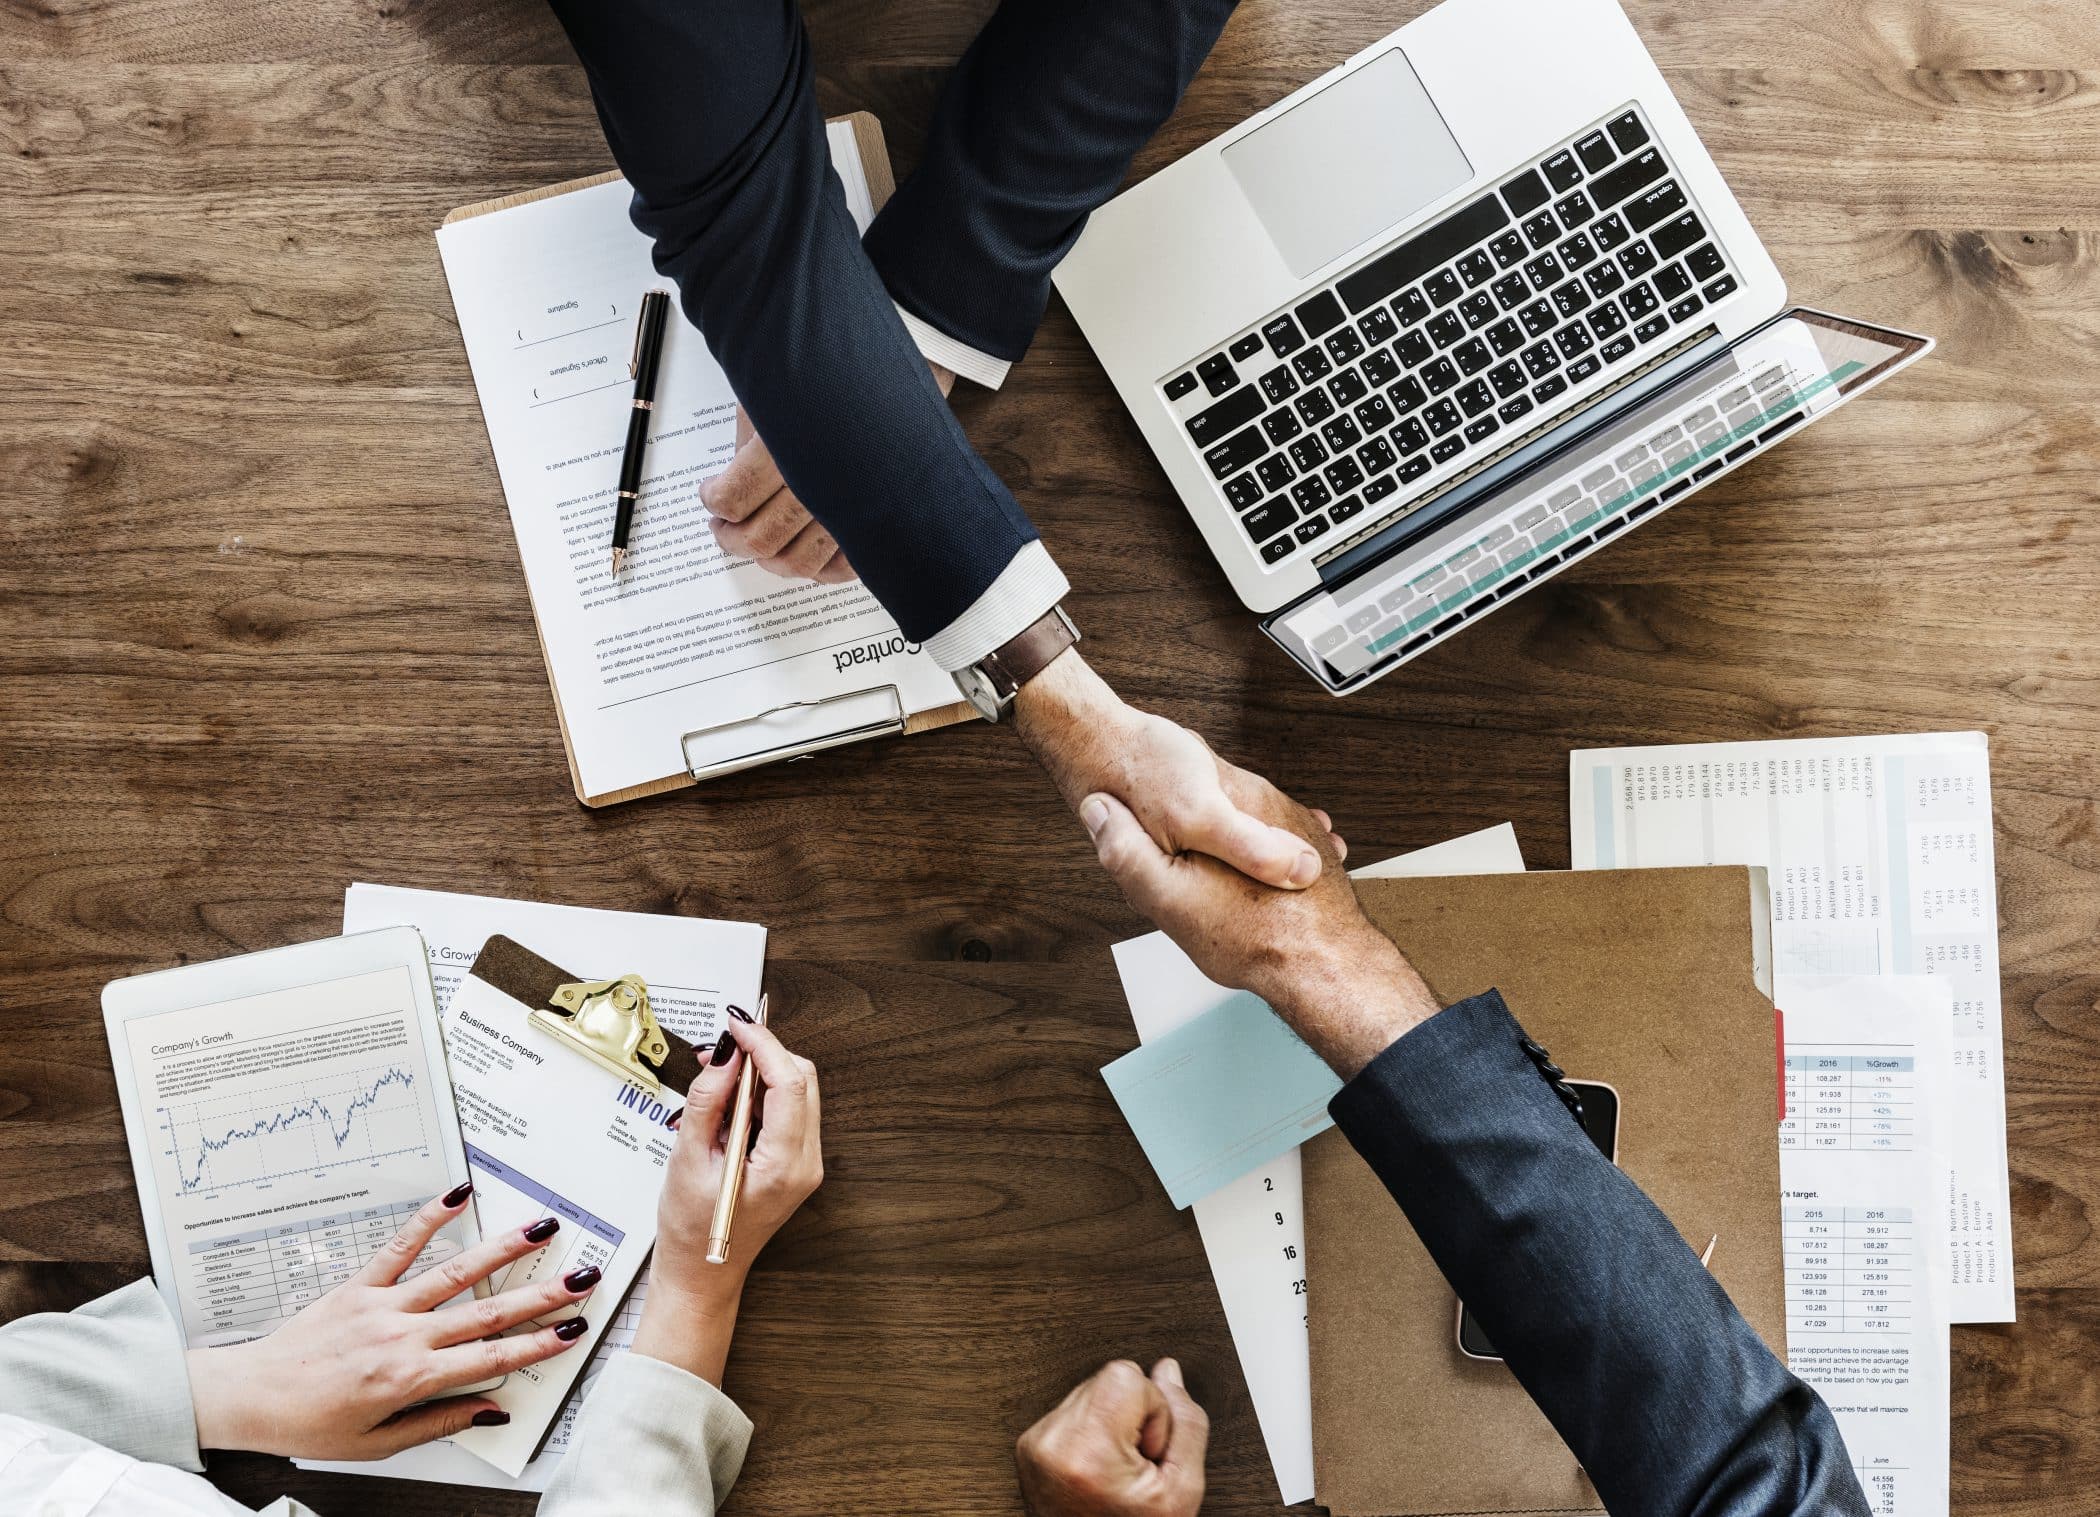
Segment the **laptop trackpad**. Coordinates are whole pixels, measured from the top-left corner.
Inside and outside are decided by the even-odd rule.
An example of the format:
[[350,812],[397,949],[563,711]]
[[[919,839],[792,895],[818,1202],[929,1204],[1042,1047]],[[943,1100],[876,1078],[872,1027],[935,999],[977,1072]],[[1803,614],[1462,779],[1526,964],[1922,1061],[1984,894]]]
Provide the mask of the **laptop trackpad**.
[[1303,277],[1471,179],[1473,169],[1403,53],[1396,48],[1326,87],[1270,123],[1223,149],[1224,159],[1292,273]]

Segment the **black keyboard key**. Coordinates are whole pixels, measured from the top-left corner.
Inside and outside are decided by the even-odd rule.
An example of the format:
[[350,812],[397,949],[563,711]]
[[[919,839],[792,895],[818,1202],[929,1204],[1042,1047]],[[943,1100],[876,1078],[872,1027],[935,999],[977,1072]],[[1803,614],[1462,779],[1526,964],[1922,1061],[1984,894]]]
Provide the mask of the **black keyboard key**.
[[1578,190],[1556,202],[1554,209],[1563,226],[1570,231],[1583,227],[1597,214],[1588,197]]
[[1405,332],[1394,346],[1394,350],[1404,364],[1410,368],[1418,367],[1429,360],[1434,351],[1428,338],[1421,329]]
[[1197,387],[1198,381],[1194,372],[1184,372],[1167,381],[1164,387],[1166,398],[1170,400],[1177,400],[1189,394]]
[[1307,425],[1315,425],[1333,414],[1335,405],[1323,390],[1313,390],[1299,397],[1293,404]]
[[1390,349],[1381,348],[1367,356],[1359,367],[1366,380],[1375,386],[1382,387],[1392,382],[1401,373],[1401,363]]
[[1485,380],[1475,380],[1458,392],[1455,397],[1461,409],[1468,418],[1479,416],[1493,407],[1495,398]]
[[1495,266],[1487,251],[1476,249],[1460,259],[1455,267],[1468,289],[1476,288],[1495,276]]
[[1392,475],[1383,475],[1373,478],[1366,484],[1362,492],[1362,497],[1366,504],[1373,504],[1396,492],[1399,487],[1399,479]]
[[1565,267],[1572,272],[1581,270],[1596,260],[1599,255],[1586,233],[1577,232],[1557,246],[1555,252]]
[[1698,248],[1685,259],[1686,266],[1696,278],[1703,283],[1716,277],[1726,269],[1721,253],[1713,245],[1707,244]]
[[1686,199],[1680,186],[1673,179],[1627,203],[1623,210],[1630,227],[1637,232],[1644,232],[1686,208]]
[[1423,413],[1423,418],[1432,437],[1443,437],[1461,424],[1461,418],[1454,402],[1448,397],[1437,401]]
[[1500,423],[1493,415],[1482,415],[1467,425],[1464,435],[1468,444],[1476,444],[1484,440],[1499,429]]
[[1440,270],[1423,281],[1422,287],[1429,300],[1437,307],[1447,306],[1463,295],[1463,285],[1449,269]]
[[1502,186],[1502,195],[1513,215],[1521,217],[1543,205],[1551,198],[1551,192],[1535,169],[1528,169],[1514,177]]
[[1672,264],[1659,272],[1653,277],[1652,284],[1659,295],[1666,301],[1673,301],[1684,295],[1694,287],[1691,277],[1681,265]]
[[1391,434],[1393,441],[1404,456],[1419,452],[1428,445],[1429,437],[1420,418],[1411,417],[1404,420]]
[[1273,493],[1281,490],[1296,477],[1296,472],[1287,459],[1279,454],[1263,459],[1256,467],[1255,472],[1266,490]]
[[1258,390],[1252,385],[1241,387],[1227,397],[1189,418],[1185,424],[1191,440],[1201,446],[1219,441],[1263,412],[1268,406]]
[[1238,472],[1269,452],[1268,444],[1257,429],[1251,426],[1206,451],[1204,458],[1215,479],[1221,480]]
[[1328,383],[1327,390],[1338,405],[1347,406],[1362,398],[1368,392],[1369,387],[1363,376],[1352,369],[1343,372]]
[[1533,402],[1528,396],[1519,394],[1504,402],[1498,409],[1497,415],[1505,423],[1513,423],[1533,409]]
[[1563,150],[1546,159],[1539,167],[1554,192],[1564,192],[1580,182],[1585,175],[1573,152]]
[[1391,313],[1381,306],[1359,318],[1357,325],[1369,345],[1376,347],[1389,341],[1397,334],[1398,325]]
[[1634,338],[1630,335],[1622,335],[1612,339],[1599,350],[1599,355],[1606,364],[1615,363],[1632,353],[1635,347]]
[[1278,496],[1257,509],[1249,512],[1242,518],[1243,525],[1253,540],[1259,543],[1286,529],[1298,516],[1298,510],[1290,501]]
[[1318,347],[1311,347],[1293,357],[1291,363],[1301,380],[1308,384],[1315,383],[1332,371],[1332,365],[1324,351]]
[[1361,336],[1354,329],[1345,327],[1334,332],[1326,338],[1324,345],[1337,365],[1346,365],[1365,352],[1365,345]]
[[1352,312],[1360,312],[1493,235],[1511,220],[1498,197],[1489,193],[1337,282],[1336,290]]
[[1404,325],[1412,326],[1428,316],[1431,309],[1427,300],[1419,288],[1410,288],[1393,301],[1392,310]]
[[1689,320],[1704,308],[1704,303],[1698,294],[1691,294],[1669,307],[1668,313],[1672,322],[1680,324]]
[[1280,407],[1264,417],[1261,424],[1272,445],[1280,447],[1299,434],[1302,429],[1301,423],[1294,411],[1287,407]]
[[1260,553],[1264,562],[1273,564],[1295,551],[1297,544],[1294,538],[1286,534],[1276,538],[1261,546]]
[[1738,287],[1736,280],[1731,276],[1725,276],[1705,286],[1702,290],[1703,297],[1709,303],[1714,303],[1734,293]]
[[1655,229],[1649,238],[1661,259],[1669,260],[1703,240],[1706,234],[1705,229],[1696,214],[1690,211],[1685,211]]
[[1494,321],[1500,313],[1493,297],[1486,291],[1480,291],[1468,297],[1457,309],[1470,329],[1476,331]]
[[1450,311],[1442,311],[1423,329],[1439,348],[1448,348],[1463,338],[1465,334],[1465,327],[1457,314]]
[[1528,249],[1524,239],[1518,232],[1510,231],[1499,235],[1490,242],[1489,249],[1499,268],[1506,270],[1521,262],[1527,254]]
[[1554,254],[1548,250],[1524,264],[1524,273],[1535,289],[1542,292],[1561,281],[1565,272]]
[[1262,334],[1268,342],[1272,352],[1279,358],[1285,357],[1303,345],[1306,340],[1290,316],[1284,315],[1273,319],[1262,327]]
[[1418,456],[1409,459],[1403,463],[1398,473],[1399,480],[1404,483],[1413,481],[1428,473],[1432,465],[1430,459],[1425,456]]
[[1575,144],[1574,151],[1586,170],[1592,174],[1600,172],[1611,164],[1618,155],[1604,133],[1598,132],[1582,139]]
[[1561,236],[1560,227],[1549,212],[1541,211],[1523,222],[1524,234],[1532,249],[1541,249],[1549,246]]
[[1292,499],[1301,511],[1308,513],[1322,509],[1332,501],[1332,493],[1324,481],[1316,476],[1307,476],[1291,488]]
[[1387,397],[1398,414],[1405,415],[1421,406],[1428,398],[1425,390],[1419,379],[1409,375],[1387,391]]
[[1563,327],[1554,334],[1553,342],[1564,357],[1571,360],[1588,351],[1594,346],[1594,340],[1586,327],[1578,321]]
[[1546,404],[1555,399],[1568,389],[1568,381],[1559,374],[1554,374],[1535,385],[1532,392],[1535,400],[1542,405]]
[[1300,473],[1308,473],[1327,461],[1330,455],[1318,437],[1310,434],[1292,441],[1287,452]]
[[1621,153],[1629,153],[1648,141],[1648,133],[1635,112],[1630,110],[1607,124],[1607,130]]
[[1542,341],[1526,349],[1520,356],[1525,369],[1535,381],[1559,368],[1560,356],[1551,343]]
[[1238,375],[1224,354],[1216,354],[1197,365],[1197,372],[1211,396],[1221,396],[1234,389],[1238,382]]
[[1617,256],[1618,263],[1628,279],[1638,279],[1654,269],[1659,261],[1652,248],[1644,242],[1637,242],[1620,251]]
[[1629,317],[1638,320],[1659,309],[1661,303],[1651,287],[1644,282],[1632,286],[1620,298],[1620,303]]
[[1527,335],[1535,338],[1549,333],[1558,321],[1549,302],[1538,300],[1519,313],[1519,319]]
[[1529,382],[1516,361],[1507,361],[1494,368],[1487,377],[1498,395],[1505,398],[1524,390]]
[[1607,252],[1614,250],[1625,243],[1631,235],[1622,218],[1616,212],[1601,218],[1590,227],[1589,234],[1600,249]]
[[1236,476],[1225,484],[1224,493],[1235,509],[1243,511],[1260,502],[1265,493],[1250,471]]
[[1654,316],[1643,322],[1635,328],[1635,334],[1643,344],[1651,342],[1666,334],[1670,327],[1668,316]]
[[1602,361],[1598,355],[1591,353],[1570,364],[1564,372],[1566,377],[1570,383],[1581,383],[1601,371]]
[[1579,280],[1571,279],[1553,289],[1550,296],[1558,313],[1563,319],[1572,317],[1578,314],[1591,303],[1591,298]]
[[1262,391],[1271,404],[1279,404],[1297,392],[1299,385],[1288,366],[1279,364],[1262,375],[1259,380]]
[[1625,284],[1625,278],[1616,262],[1608,260],[1585,272],[1584,279],[1593,296],[1599,299],[1607,298]]
[[1311,542],[1329,530],[1329,524],[1324,517],[1302,520],[1293,529],[1295,537],[1301,545]]
[[1449,357],[1440,356],[1422,370],[1421,377],[1431,395],[1441,395],[1459,384],[1460,376]]
[[1591,329],[1600,340],[1610,337],[1622,330],[1627,324],[1627,319],[1616,304],[1607,302],[1594,308],[1586,318]]
[[1391,441],[1385,436],[1375,436],[1357,451],[1356,458],[1367,474],[1378,475],[1392,468],[1398,462],[1398,456]]
[[1352,495],[1334,505],[1327,513],[1329,521],[1339,524],[1360,513],[1364,508],[1364,503],[1360,497]]
[[1452,356],[1463,374],[1470,376],[1478,373],[1487,368],[1493,361],[1493,357],[1483,340],[1474,337],[1454,350]]
[[1503,310],[1514,310],[1528,299],[1531,289],[1521,273],[1511,273],[1498,280],[1492,287],[1492,293]]
[[1295,312],[1298,321],[1308,337],[1318,337],[1340,324],[1345,316],[1339,302],[1332,291],[1321,291],[1297,306]]
[[1514,320],[1505,319],[1489,329],[1485,335],[1489,344],[1497,356],[1506,356],[1523,345],[1525,340],[1522,330]]
[[1459,436],[1450,436],[1436,443],[1431,449],[1429,457],[1435,463],[1441,464],[1459,455],[1464,449],[1464,439]]
[[1388,399],[1382,395],[1374,395],[1354,407],[1352,413],[1366,434],[1377,434],[1390,426],[1396,416]]
[[1601,210],[1610,210],[1644,188],[1664,178],[1668,172],[1668,166],[1657,149],[1650,148],[1635,155],[1591,181],[1587,190]]
[[1363,482],[1365,475],[1360,465],[1352,457],[1340,457],[1323,469],[1323,475],[1333,490],[1340,493],[1354,489]]
[[1351,416],[1345,414],[1336,416],[1321,427],[1321,435],[1330,451],[1338,454],[1354,447],[1363,440],[1363,434]]
[[1229,353],[1232,360],[1242,361],[1261,352],[1263,347],[1262,337],[1257,333],[1250,333],[1238,339],[1230,346]]

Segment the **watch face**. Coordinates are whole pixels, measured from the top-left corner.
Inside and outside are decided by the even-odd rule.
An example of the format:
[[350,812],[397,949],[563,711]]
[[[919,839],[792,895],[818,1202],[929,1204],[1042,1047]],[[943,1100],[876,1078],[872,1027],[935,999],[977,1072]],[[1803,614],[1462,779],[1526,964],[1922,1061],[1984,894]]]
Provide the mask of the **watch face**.
[[990,679],[977,666],[967,666],[954,672],[953,678],[967,700],[987,720],[996,723],[1000,718],[1002,706]]

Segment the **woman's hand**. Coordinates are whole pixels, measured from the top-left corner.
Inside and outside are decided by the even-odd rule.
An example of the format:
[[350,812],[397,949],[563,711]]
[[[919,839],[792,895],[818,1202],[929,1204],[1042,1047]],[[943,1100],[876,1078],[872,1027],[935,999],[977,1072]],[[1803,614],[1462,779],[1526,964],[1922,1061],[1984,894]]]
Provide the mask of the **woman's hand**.
[[444,1304],[513,1261],[542,1249],[560,1225],[551,1217],[483,1242],[404,1282],[402,1276],[441,1227],[462,1212],[472,1192],[468,1184],[430,1202],[354,1276],[294,1316],[267,1337],[236,1346],[191,1350],[187,1356],[200,1448],[248,1449],[308,1459],[370,1460],[477,1425],[496,1426],[510,1419],[487,1395],[443,1396],[450,1390],[541,1362],[567,1350],[586,1331],[581,1317],[513,1336],[492,1336],[579,1304],[597,1283],[598,1270],[587,1267],[556,1280],[450,1306]]
[[[773,1033],[732,1008],[735,1017],[688,1093],[659,1205],[658,1232],[647,1297],[632,1350],[680,1366],[719,1386],[744,1282],[759,1251],[823,1180],[816,1066],[786,1049]],[[726,1264],[706,1263],[708,1232],[728,1161],[724,1139],[742,1061],[750,1058],[764,1090],[758,1106],[757,1137],[746,1160]]]

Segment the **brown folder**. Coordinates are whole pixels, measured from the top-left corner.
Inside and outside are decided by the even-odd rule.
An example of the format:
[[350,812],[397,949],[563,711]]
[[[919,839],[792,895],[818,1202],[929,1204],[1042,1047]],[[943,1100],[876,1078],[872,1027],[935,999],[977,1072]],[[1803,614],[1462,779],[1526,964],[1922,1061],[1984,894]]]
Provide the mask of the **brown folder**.
[[[1712,868],[1361,881],[1357,888],[1372,919],[1405,949],[1439,997],[1447,1001],[1498,987],[1516,1018],[1573,1078],[1611,1083],[1620,1093],[1619,1161],[1700,1253],[1718,1233],[1711,1269],[1748,1321],[1783,1358],[1785,1339],[1778,1148],[1778,1045],[1768,977],[1769,912],[1762,870]],[[1568,1449],[1503,1364],[1466,1359],[1455,1345],[1456,1298],[1391,1197],[1338,1130],[1327,1132],[1303,1148],[1316,1497],[1338,1517],[1601,1512],[1602,1505]]]

